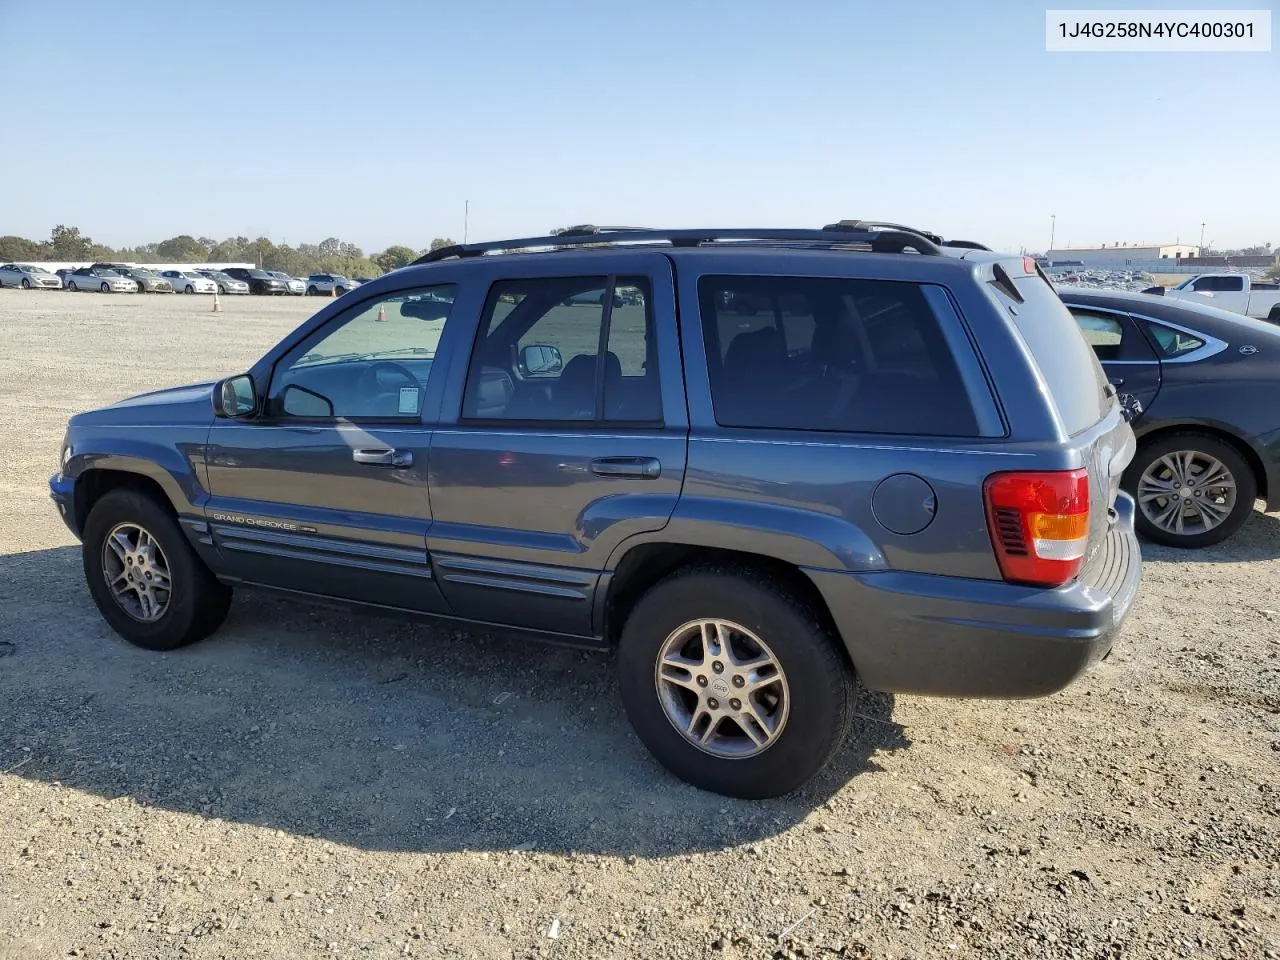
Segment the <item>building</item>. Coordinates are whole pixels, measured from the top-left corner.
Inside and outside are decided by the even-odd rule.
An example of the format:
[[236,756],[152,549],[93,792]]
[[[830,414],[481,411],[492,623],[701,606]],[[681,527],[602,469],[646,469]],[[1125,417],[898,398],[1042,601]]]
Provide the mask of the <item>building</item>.
[[1196,258],[1200,252],[1198,245],[1177,243],[1150,244],[1142,243],[1115,243],[1092,247],[1072,247],[1056,248],[1049,251],[1047,257],[1051,262],[1070,261],[1081,263],[1087,268],[1120,268],[1163,260],[1179,261],[1185,258]]

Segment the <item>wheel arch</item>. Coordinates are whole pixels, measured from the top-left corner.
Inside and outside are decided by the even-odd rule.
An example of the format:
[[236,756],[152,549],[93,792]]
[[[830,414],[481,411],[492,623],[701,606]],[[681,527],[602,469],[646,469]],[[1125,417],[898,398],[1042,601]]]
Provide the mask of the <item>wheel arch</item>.
[[[597,596],[596,614],[598,630],[608,646],[615,646],[627,617],[640,599],[650,588],[680,569],[699,567],[716,567],[741,570],[762,575],[802,600],[834,636],[840,637],[834,618],[824,597],[814,581],[797,565],[765,554],[668,540],[657,540],[632,545],[621,557]],[[840,642],[839,647],[848,659],[847,645]]]

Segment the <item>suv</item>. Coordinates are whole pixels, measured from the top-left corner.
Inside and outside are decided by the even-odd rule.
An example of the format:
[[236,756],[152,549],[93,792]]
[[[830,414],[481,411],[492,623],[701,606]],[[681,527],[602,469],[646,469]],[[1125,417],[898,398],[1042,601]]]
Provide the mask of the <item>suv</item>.
[[341,296],[360,285],[360,284],[341,275],[325,274],[311,274],[306,282],[306,295],[310,296],[325,295],[332,295]]
[[223,271],[227,275],[248,285],[250,293],[256,295],[283,295],[288,294],[288,287],[286,283],[264,270],[256,269],[229,267]]
[[696,786],[747,799],[784,794],[810,779],[841,745],[854,711],[855,675],[871,690],[957,697],[1031,698],[1059,691],[1109,651],[1141,583],[1133,501],[1117,484],[1135,449],[1134,434],[1088,343],[1034,261],[887,225],[844,221],[819,230],[577,231],[552,237],[441,248],[321,309],[244,373],[211,384],[160,391],[70,419],[51,496],[82,548],[89,589],[106,622],[135,645],[167,651],[210,635],[224,621],[234,586],[248,585],[519,631],[527,637],[616,651],[622,702],[638,736],[667,768]]

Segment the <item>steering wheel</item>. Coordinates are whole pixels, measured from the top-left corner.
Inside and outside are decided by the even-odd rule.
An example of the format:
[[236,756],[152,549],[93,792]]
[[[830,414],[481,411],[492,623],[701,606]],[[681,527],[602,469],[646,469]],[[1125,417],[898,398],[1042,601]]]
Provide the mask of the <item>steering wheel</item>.
[[372,362],[361,375],[357,383],[357,396],[378,400],[397,394],[399,387],[410,386],[420,389],[422,385],[409,369],[394,361],[383,360]]

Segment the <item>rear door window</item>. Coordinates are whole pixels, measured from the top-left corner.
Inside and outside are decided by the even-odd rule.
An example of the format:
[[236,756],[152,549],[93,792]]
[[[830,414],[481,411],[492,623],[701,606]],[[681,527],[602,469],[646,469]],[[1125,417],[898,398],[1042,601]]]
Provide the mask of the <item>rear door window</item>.
[[1128,316],[1074,306],[1069,306],[1070,311],[1086,341],[1093,349],[1099,360],[1103,362],[1155,362],[1157,358],[1150,345]]
[[705,276],[698,283],[715,418],[723,426],[913,435],[978,436],[980,431],[973,406],[945,334],[922,285],[906,282],[833,278]]

